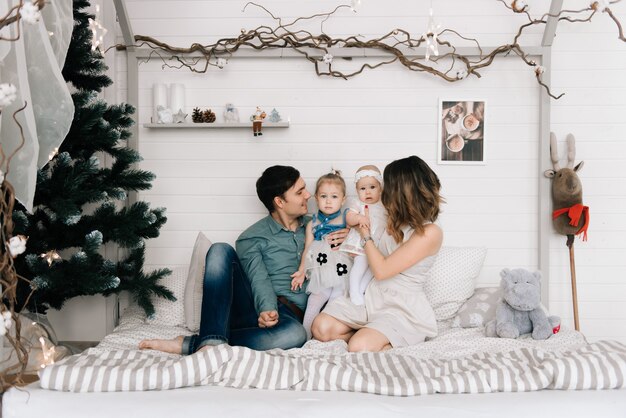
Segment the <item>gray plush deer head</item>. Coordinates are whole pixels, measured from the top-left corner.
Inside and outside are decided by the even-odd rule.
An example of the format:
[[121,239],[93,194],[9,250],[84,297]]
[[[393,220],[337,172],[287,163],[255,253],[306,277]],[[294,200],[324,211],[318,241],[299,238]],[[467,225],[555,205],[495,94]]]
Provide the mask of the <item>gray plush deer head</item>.
[[[575,139],[572,134],[568,134],[567,139],[567,166],[562,169],[559,163],[556,135],[551,132],[550,143],[550,152],[553,169],[544,171],[545,176],[553,179],[552,184],[553,210],[569,208],[577,204],[582,204],[582,183],[576,173],[583,167],[584,162],[582,160],[578,165],[574,166],[575,156],[576,152],[575,145]],[[583,214],[576,225],[571,225],[571,220],[566,216],[559,216],[553,219],[553,223],[557,232],[564,235],[575,235],[585,223],[585,217]]]

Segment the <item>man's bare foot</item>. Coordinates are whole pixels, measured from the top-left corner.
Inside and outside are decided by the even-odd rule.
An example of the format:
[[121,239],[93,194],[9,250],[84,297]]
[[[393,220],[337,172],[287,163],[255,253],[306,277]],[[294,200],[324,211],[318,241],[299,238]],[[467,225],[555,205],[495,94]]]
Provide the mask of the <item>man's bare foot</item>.
[[201,347],[196,351],[196,353],[199,352],[203,352],[209,349],[209,348],[213,348],[215,346],[211,345],[205,345]]
[[149,349],[175,354],[181,354],[182,350],[183,342],[183,336],[179,336],[172,339],[158,339],[142,340],[139,344],[139,349]]

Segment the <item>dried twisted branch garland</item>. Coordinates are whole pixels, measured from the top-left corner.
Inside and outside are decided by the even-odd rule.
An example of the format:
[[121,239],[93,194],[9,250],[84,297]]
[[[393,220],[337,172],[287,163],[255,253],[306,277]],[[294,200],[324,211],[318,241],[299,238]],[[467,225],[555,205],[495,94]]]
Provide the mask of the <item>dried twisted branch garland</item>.
[[[9,171],[11,159],[21,150],[25,143],[25,139],[22,126],[17,119],[17,114],[27,108],[27,102],[13,113],[13,119],[19,128],[21,137],[20,145],[7,157],[0,143],[0,167],[5,167],[6,160],[6,173],[1,172],[2,178],[0,185],[0,244],[0,287],[1,291],[0,310],[0,321],[4,321],[6,333],[2,338],[6,339],[13,349],[13,353],[17,358],[17,364],[6,368],[1,365],[0,382],[0,393],[13,385],[23,383],[22,376],[28,362],[28,351],[21,340],[21,323],[16,313],[16,295],[18,280],[29,282],[29,280],[17,274],[13,261],[14,256],[11,252],[9,242],[12,237],[13,227],[12,217],[15,200],[13,187],[5,178]],[[13,362],[13,356],[6,361]],[[14,333],[10,328],[14,325]]]
[[[174,47],[149,36],[137,35],[135,47],[148,47],[152,49],[147,61],[155,55],[163,61],[163,67],[184,68],[197,73],[204,73],[212,66],[223,68],[226,59],[234,55],[240,48],[245,47],[257,50],[292,49],[314,64],[316,75],[348,79],[362,73],[366,68],[372,69],[398,61],[411,71],[426,72],[450,82],[457,82],[471,75],[481,77],[480,70],[491,65],[496,57],[513,53],[520,57],[526,64],[534,68],[536,79],[552,98],[559,99],[563,94],[555,96],[542,79],[544,68],[531,59],[518,42],[526,29],[533,26],[547,24],[549,18],[575,23],[590,22],[594,15],[599,12],[608,14],[617,27],[620,40],[626,42],[620,22],[608,6],[622,0],[606,0],[592,1],[589,7],[579,10],[564,10],[555,15],[547,13],[536,19],[529,14],[527,5],[522,0],[514,0],[510,5],[503,0],[498,0],[514,13],[525,15],[529,21],[520,26],[511,43],[499,46],[486,54],[476,39],[464,37],[454,30],[445,29],[438,33],[427,33],[414,39],[407,30],[395,29],[380,37],[368,40],[360,40],[358,35],[345,38],[332,38],[323,32],[323,23],[340,10],[352,6],[340,5],[330,12],[317,14],[307,17],[300,17],[289,23],[285,23],[260,4],[248,2],[242,11],[251,5],[263,10],[277,22],[277,27],[260,26],[252,31],[243,29],[237,38],[223,38],[210,45],[193,44],[188,48]],[[356,71],[346,72],[334,70],[330,51],[332,47],[384,51],[390,58],[379,62],[362,64]],[[414,57],[414,49],[431,41],[445,48],[446,53],[428,60]],[[480,52],[478,56],[461,55],[451,41],[441,37],[474,42]],[[300,20],[322,19],[321,34],[315,35],[308,31],[291,28]],[[115,45],[118,50],[125,50],[127,45]],[[446,69],[441,69],[440,62],[449,64]],[[167,61],[175,61],[176,65],[170,65]],[[159,51],[166,52],[167,56],[160,55]]]
[[[13,237],[13,226],[12,217],[15,200],[13,186],[5,179],[9,172],[12,158],[21,150],[25,143],[23,128],[16,116],[27,107],[26,101],[23,106],[15,111],[12,116],[20,131],[21,141],[18,147],[7,156],[0,142],[0,315],[1,327],[5,334],[0,337],[9,343],[13,350],[11,356],[6,361],[12,363],[17,359],[14,365],[7,367],[0,363],[0,394],[13,385],[25,383],[22,378],[28,362],[28,351],[22,342],[21,333],[21,323],[16,313],[16,295],[18,280],[30,281],[17,274],[14,265],[10,242]],[[31,21],[40,17],[35,16],[45,5],[44,0],[25,0],[12,7],[5,15],[0,17],[0,29],[12,24],[16,25],[16,35],[11,38],[4,38],[0,36],[0,41],[17,41],[20,37],[20,20]],[[2,172],[1,168],[5,168],[6,172]],[[0,106],[0,115],[2,110]]]

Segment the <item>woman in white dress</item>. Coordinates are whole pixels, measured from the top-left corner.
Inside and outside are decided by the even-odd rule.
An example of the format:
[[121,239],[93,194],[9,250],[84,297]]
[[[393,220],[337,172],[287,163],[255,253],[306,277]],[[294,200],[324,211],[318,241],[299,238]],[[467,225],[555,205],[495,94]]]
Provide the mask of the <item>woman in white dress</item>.
[[429,166],[416,155],[391,162],[384,170],[383,178],[385,186],[382,195],[382,201],[387,213],[387,227],[377,248],[372,241],[369,229],[365,226],[359,228],[368,262],[375,277],[366,288],[364,305],[355,305],[346,296],[332,300],[313,322],[312,330],[314,338],[323,341],[342,339],[348,342],[349,351],[377,351],[417,344],[437,335],[435,315],[423,291],[423,286],[443,239],[443,231],[434,223],[438,217],[441,201],[439,179]]

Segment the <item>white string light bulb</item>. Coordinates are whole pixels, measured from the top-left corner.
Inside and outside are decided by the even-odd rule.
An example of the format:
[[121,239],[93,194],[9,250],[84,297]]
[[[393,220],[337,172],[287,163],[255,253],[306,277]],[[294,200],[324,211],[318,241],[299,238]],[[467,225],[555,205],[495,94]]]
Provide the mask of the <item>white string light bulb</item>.
[[422,35],[426,42],[426,48],[425,59],[428,61],[431,55],[439,56],[437,37],[438,32],[440,28],[440,25],[435,23],[433,15],[433,11],[432,6],[429,10],[429,20],[426,32]]
[[99,5],[96,5],[95,19],[88,18],[89,28],[92,33],[92,46],[91,50],[94,51],[104,45],[104,37],[108,31],[99,21],[99,15],[100,9]]

